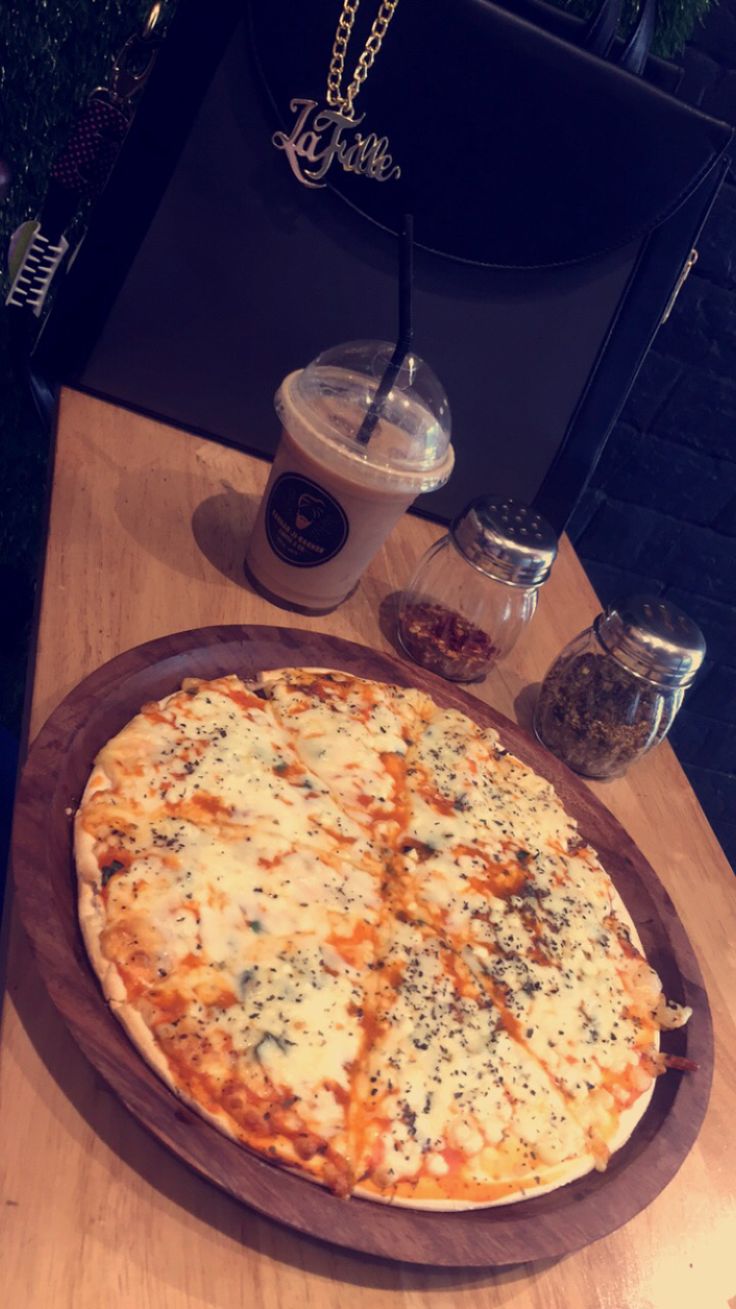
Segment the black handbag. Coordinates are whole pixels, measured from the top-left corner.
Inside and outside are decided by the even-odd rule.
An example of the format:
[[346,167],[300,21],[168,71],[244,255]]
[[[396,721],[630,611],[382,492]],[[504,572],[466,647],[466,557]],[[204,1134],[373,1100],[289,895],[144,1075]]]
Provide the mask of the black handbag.
[[680,80],[680,71],[674,64],[649,56],[656,27],[657,0],[642,0],[636,22],[624,40],[618,34],[623,8],[623,0],[603,0],[588,20],[583,20],[565,10],[539,0],[499,0],[502,8],[506,8],[529,22],[602,58],[606,58],[631,73],[644,76],[662,89],[674,92]]
[[[391,337],[395,331],[396,233],[403,212],[413,212],[416,241],[414,312],[416,350],[433,365],[448,390],[453,413],[457,468],[446,488],[420,501],[419,509],[446,519],[479,491],[503,491],[537,504],[560,528],[575,504],[648,347],[725,172],[732,129],[680,103],[660,87],[674,79],[671,67],[645,57],[651,30],[626,44],[601,31],[603,17],[554,32],[484,0],[401,0],[383,46],[356,105],[365,129],[387,136],[401,178],[379,183],[333,166],[320,189],[302,187],[271,137],[291,131],[293,98],[322,100],[339,5],[292,0],[221,6],[215,19],[193,0],[183,0],[141,108],[84,244],[37,347],[34,367],[47,378],[70,380],[118,401],[256,451],[272,453],[278,433],[271,397],[283,375],[341,339]],[[351,67],[375,11],[362,5],[346,63]],[[530,12],[552,12],[534,0],[514,0]],[[601,39],[606,59],[584,47]]]
[[[547,268],[599,257],[642,237],[667,219],[691,195],[725,149],[730,132],[621,69],[483,0],[401,0],[381,51],[357,103],[367,129],[386,133],[402,175],[397,181],[371,186],[363,176],[330,169],[329,186],[361,214],[395,232],[402,212],[412,211],[419,243],[446,256],[499,268]],[[326,66],[334,32],[334,7],[288,0],[276,6],[259,0],[251,6],[251,37],[261,79],[280,124],[286,128],[294,116],[288,108],[294,95],[323,101]],[[363,35],[357,30],[352,42],[359,50]]]

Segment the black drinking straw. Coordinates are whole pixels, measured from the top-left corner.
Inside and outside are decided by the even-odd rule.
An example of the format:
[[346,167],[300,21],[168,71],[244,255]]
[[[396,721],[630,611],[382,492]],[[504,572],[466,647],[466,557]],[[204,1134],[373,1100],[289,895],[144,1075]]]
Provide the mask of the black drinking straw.
[[410,349],[413,337],[412,298],[413,268],[413,214],[404,214],[402,222],[399,245],[399,327],[397,341],[391,358],[356,436],[357,443],[367,445],[381,416],[384,401],[391,389]]

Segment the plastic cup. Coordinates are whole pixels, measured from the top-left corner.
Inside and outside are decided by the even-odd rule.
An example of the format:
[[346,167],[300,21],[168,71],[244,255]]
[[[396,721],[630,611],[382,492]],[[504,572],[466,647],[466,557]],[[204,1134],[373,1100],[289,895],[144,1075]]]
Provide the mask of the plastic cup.
[[288,375],[275,395],[275,407],[282,424],[282,434],[246,554],[245,572],[261,593],[282,606],[310,614],[329,613],[354,590],[364,570],[397,521],[418,495],[445,484],[453,468],[455,454],[450,443],[451,421],[446,394],[431,369],[415,355],[408,354],[380,408],[380,416],[366,445],[356,439],[395,349],[383,342],[354,342],[328,350],[306,368]]

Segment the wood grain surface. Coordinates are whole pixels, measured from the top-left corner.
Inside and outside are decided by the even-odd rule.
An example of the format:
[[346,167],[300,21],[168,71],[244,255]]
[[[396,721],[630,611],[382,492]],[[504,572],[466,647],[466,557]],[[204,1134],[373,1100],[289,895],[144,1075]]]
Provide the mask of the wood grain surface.
[[[5,913],[6,988],[0,1049],[0,1109],[4,1129],[0,1160],[0,1249],[5,1297],[30,1308],[97,1309],[101,1301],[125,1309],[199,1309],[249,1305],[272,1309],[303,1305],[320,1309],[471,1309],[692,1309],[724,1309],[736,1294],[734,1235],[736,1228],[736,1142],[733,1125],[736,1072],[736,898],[733,876],[671,751],[665,743],[616,782],[586,784],[620,820],[667,888],[699,959],[713,1014],[716,1056],[712,1093],[702,1131],[680,1171],[652,1204],[616,1232],[565,1258],[490,1270],[422,1269],[343,1252],[276,1224],[198,1177],[140,1127],[83,1056],[50,1003],[17,918]],[[187,628],[232,623],[289,624],[289,615],[254,595],[244,583],[240,563],[268,465],[74,392],[62,398],[31,717],[32,736],[74,685],[114,655],[147,640]],[[560,647],[595,616],[597,601],[567,541],[542,594],[537,615],[510,658],[472,693],[502,712],[528,724],[535,685]],[[353,597],[334,614],[317,621],[299,617],[298,625],[391,651],[392,595],[404,585],[421,552],[442,533],[438,526],[411,516],[400,522]]]
[[[563,1255],[607,1234],[634,1216],[669,1182],[694,1142],[706,1109],[712,1073],[712,1030],[706,995],[697,962],[667,894],[629,836],[596,796],[527,733],[478,699],[397,658],[326,634],[257,625],[216,627],[166,636],[117,656],[73,690],[51,716],[32,747],[18,793],[12,861],[21,914],[49,992],[87,1056],[137,1117],[189,1164],[237,1198],[303,1232],[366,1253],[435,1266],[480,1267]],[[646,954],[662,977],[668,996],[694,1009],[687,1029],[664,1034],[662,1048],[695,1061],[698,1073],[670,1073],[659,1079],[647,1115],[605,1173],[595,1172],[547,1196],[502,1208],[445,1215],[388,1208],[356,1199],[346,1202],[251,1155],[187,1109],[140,1058],[105,1003],[93,972],[86,964],[77,924],[75,871],[72,856],[72,820],[98,750],[146,704],[174,692],[188,675],[210,679],[235,672],[246,679],[266,669],[300,666],[342,669],[360,676],[422,688],[440,704],[468,714],[483,727],[496,727],[504,745],[552,782],[582,834],[600,854],[640,932]]]

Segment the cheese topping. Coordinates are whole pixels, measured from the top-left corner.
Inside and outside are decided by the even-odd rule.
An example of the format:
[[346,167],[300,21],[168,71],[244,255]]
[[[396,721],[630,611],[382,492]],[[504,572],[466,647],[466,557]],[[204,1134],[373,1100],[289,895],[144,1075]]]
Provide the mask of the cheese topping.
[[97,969],[124,1022],[135,1012],[151,1036],[154,1061],[174,1087],[236,1138],[346,1194],[352,1189],[386,1199],[490,1204],[524,1197],[601,1166],[619,1142],[621,1115],[644,1098],[663,1062],[657,1051],[658,1030],[686,1022],[689,1012],[664,1001],[659,980],[633,941],[611,881],[548,784],[502,748],[498,737],[456,711],[440,710],[425,694],[338,675],[293,670],[251,686],[234,677],[186,682],[182,691],[144,709],[99,755],[76,821],[84,929]]

